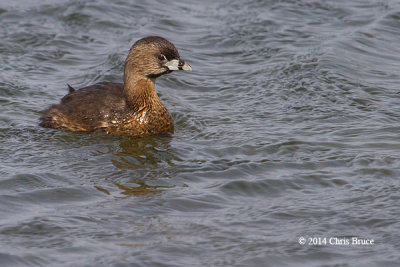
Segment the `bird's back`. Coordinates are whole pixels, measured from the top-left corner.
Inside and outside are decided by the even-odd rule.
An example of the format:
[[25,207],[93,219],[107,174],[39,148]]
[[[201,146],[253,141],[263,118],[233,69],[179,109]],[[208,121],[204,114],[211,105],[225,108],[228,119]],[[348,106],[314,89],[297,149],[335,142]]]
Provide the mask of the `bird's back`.
[[105,82],[96,84],[77,90],[70,88],[70,92],[62,98],[60,103],[53,105],[45,111],[43,116],[42,116],[40,125],[47,128],[66,129],[73,131],[90,131],[98,128],[107,127],[116,117],[121,116],[126,112],[127,108],[126,101],[123,92],[123,84],[119,83],[114,83]]

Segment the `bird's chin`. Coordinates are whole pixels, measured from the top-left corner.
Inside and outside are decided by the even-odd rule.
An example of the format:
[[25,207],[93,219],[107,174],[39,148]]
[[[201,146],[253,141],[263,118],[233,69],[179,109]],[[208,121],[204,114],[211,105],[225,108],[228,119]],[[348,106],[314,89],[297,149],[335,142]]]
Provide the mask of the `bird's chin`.
[[165,74],[171,73],[173,71],[171,70],[167,69],[159,73],[148,74],[147,77],[151,79],[155,79]]

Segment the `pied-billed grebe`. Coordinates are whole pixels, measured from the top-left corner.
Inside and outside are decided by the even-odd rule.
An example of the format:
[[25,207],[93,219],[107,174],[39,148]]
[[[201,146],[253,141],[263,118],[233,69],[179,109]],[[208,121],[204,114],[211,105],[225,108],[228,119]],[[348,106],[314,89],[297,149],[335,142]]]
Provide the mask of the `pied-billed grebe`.
[[41,119],[40,125],[47,128],[64,129],[72,131],[100,131],[110,134],[138,136],[169,133],[173,133],[174,127],[172,118],[165,106],[159,99],[155,90],[155,79],[160,76],[176,70],[191,70],[190,65],[181,60],[178,52],[174,45],[162,37],[150,36],[137,41],[131,48],[124,67],[124,84],[118,83],[102,82],[76,90],[69,86],[69,93],[62,98],[61,102],[47,109]]

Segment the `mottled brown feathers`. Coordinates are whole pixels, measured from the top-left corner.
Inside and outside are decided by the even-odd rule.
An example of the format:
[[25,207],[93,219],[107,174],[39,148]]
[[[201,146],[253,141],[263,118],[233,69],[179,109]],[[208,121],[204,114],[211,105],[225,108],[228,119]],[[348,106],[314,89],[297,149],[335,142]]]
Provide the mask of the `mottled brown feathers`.
[[191,67],[186,63],[181,61],[177,49],[170,42],[163,38],[154,36],[141,39],[133,45],[125,62],[124,75],[124,84],[104,82],[92,85],[76,90],[68,85],[69,93],[61,99],[60,103],[52,106],[44,112],[40,125],[47,128],[63,129],[72,131],[103,132],[108,134],[129,135],[135,136],[173,133],[174,129],[172,117],[157,95],[155,88],[155,78],[176,69],[169,69],[171,65],[170,61],[188,66],[185,70]]

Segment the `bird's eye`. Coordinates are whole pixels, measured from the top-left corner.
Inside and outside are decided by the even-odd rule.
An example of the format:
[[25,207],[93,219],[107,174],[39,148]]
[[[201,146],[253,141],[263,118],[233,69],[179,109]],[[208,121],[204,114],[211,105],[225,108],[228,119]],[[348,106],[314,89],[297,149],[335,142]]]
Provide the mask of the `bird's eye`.
[[167,57],[166,59],[165,55],[161,54],[159,56],[158,54],[158,59],[161,61],[167,61]]

